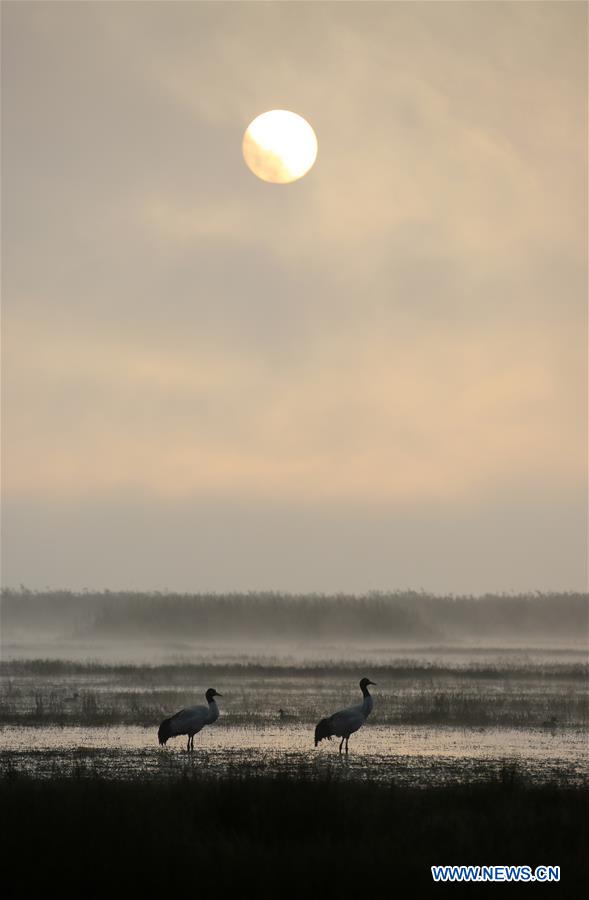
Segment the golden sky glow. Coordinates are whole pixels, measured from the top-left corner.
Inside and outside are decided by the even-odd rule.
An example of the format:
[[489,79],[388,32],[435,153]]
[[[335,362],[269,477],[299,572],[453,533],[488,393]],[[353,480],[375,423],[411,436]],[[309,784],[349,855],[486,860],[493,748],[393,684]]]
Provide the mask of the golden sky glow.
[[[356,590],[416,585],[439,591],[583,587],[586,561],[587,335],[587,6],[579,3],[244,3],[236,4],[3,4],[3,577],[9,584],[204,589]],[[244,129],[259,110],[301,112],[318,131],[321,163],[292,190],[267,188],[248,172],[241,157]],[[313,160],[316,146],[290,137],[271,178],[301,173]],[[258,119],[249,126],[259,148],[270,145]]]

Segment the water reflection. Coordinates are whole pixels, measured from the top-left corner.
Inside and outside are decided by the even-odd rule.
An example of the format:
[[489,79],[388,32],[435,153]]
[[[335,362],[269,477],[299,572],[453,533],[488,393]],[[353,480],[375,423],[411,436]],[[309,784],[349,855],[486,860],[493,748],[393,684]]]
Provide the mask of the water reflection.
[[111,778],[168,778],[197,771],[216,777],[238,774],[305,772],[314,777],[335,774],[356,779],[380,780],[421,786],[479,780],[498,775],[508,767],[536,782],[551,781],[573,783],[589,780],[589,765],[586,730],[565,728],[556,732],[545,729],[463,728],[415,726],[371,726],[351,739],[349,759],[342,761],[333,743],[314,750],[311,727],[287,724],[258,728],[214,726],[196,738],[194,754],[186,754],[182,738],[164,748],[158,748],[155,730],[132,726],[100,728],[68,727],[5,727],[0,730],[0,773],[20,772],[42,777],[99,775]]

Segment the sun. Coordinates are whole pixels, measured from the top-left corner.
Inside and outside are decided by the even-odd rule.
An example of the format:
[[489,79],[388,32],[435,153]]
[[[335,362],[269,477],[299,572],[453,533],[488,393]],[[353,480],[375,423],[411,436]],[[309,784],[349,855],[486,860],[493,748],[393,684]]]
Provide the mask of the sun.
[[313,166],[317,157],[318,145],[317,138],[311,125],[301,116],[293,112],[285,110],[270,110],[256,117],[246,129],[243,140],[243,156],[248,167],[257,177],[267,182],[282,184],[290,183],[303,177]]

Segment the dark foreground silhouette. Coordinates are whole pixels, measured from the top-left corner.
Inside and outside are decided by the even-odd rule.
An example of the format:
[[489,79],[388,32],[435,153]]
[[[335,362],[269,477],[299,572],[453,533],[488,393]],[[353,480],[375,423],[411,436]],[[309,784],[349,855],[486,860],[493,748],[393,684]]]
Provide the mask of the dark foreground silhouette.
[[[257,897],[384,896],[378,885],[390,884],[390,896],[399,896],[399,886],[435,890],[429,869],[432,864],[560,865],[559,896],[574,896],[585,878],[586,817],[589,787],[532,787],[510,777],[489,783],[426,790],[347,781],[337,776],[316,780],[307,772],[286,777],[244,775],[210,780],[197,774],[174,782],[120,782],[89,778],[34,781],[17,775],[0,781],[0,805],[4,827],[3,897],[28,898],[58,887],[60,898],[180,896],[196,892],[186,889],[186,872],[195,873],[209,885],[208,896],[220,896],[225,889],[241,895],[248,883]],[[25,868],[15,862],[26,856],[31,860]]]

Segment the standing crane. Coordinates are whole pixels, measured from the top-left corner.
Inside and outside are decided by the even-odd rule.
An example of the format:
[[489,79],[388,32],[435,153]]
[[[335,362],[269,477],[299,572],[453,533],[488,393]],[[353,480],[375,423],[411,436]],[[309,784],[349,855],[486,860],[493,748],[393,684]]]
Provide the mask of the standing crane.
[[359,685],[363,695],[362,703],[343,709],[320,721],[317,725],[315,731],[315,747],[324,737],[330,740],[333,735],[341,738],[339,749],[340,755],[345,740],[345,752],[348,753],[348,744],[350,735],[360,729],[373,709],[373,699],[368,690],[369,685],[377,685],[368,678],[362,678]]
[[187,752],[194,750],[194,735],[202,730],[204,726],[214,723],[219,718],[219,709],[216,702],[215,697],[223,697],[213,688],[209,688],[206,693],[207,706],[202,705],[185,708],[174,715],[163,720],[158,729],[159,745],[165,745],[170,738],[179,735],[188,735]]

